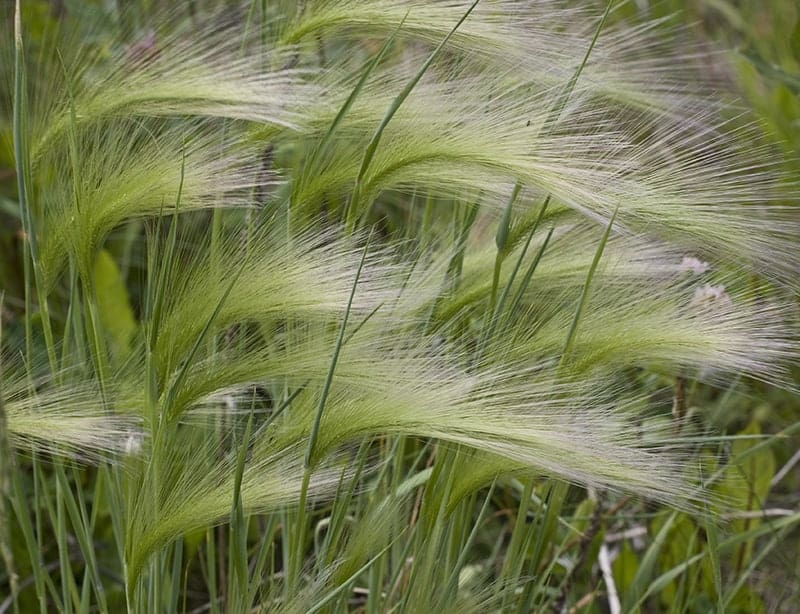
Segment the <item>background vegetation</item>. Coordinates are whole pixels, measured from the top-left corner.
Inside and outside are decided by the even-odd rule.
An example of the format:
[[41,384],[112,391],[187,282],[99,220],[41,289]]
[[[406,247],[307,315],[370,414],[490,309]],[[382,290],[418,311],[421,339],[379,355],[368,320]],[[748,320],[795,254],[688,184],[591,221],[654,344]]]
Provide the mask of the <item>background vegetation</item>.
[[800,426],[796,391],[800,120],[800,12],[794,0],[575,2],[333,0],[163,3],[28,0],[2,3],[0,146],[0,612],[349,611],[794,612],[800,599]]

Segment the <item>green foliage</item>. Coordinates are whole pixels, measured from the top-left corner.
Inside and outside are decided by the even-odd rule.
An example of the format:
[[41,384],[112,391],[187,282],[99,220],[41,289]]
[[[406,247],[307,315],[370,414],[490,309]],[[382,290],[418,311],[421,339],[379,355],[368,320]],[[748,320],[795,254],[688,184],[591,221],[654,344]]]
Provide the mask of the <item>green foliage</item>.
[[[729,105],[723,82],[698,67],[688,36],[662,22],[632,22],[650,3],[604,3],[600,12],[559,1],[312,0],[245,3],[240,9],[193,1],[155,12],[150,3],[16,2],[4,23],[0,133],[0,526],[0,610],[85,612],[594,611],[766,611],[771,605],[757,573],[797,530],[796,498],[778,507],[795,457],[786,453],[800,423],[754,414],[748,395],[785,400],[793,388],[797,346],[797,185],[754,119]],[[753,36],[733,65],[747,83],[775,85],[774,132],[790,135],[780,116],[792,110],[796,47],[765,48]],[[747,31],[747,8],[709,1],[710,10]]]
[[136,334],[137,326],[130,303],[126,287],[115,262],[107,251],[102,250],[97,254],[92,275],[95,282],[97,298],[97,304],[101,324],[108,337],[109,351],[116,361],[123,361],[132,349],[131,345]]

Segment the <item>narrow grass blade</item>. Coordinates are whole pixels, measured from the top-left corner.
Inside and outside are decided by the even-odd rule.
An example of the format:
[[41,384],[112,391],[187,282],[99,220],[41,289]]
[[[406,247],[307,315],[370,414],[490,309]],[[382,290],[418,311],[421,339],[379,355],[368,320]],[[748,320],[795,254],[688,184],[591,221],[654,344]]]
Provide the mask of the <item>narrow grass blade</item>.
[[679,517],[678,512],[672,512],[666,519],[642,558],[632,581],[626,598],[623,604],[623,610],[627,612],[632,611],[644,600],[652,583],[653,575],[659,556],[666,545],[669,534]]
[[[18,591],[18,579],[11,544],[11,488],[10,474],[16,470],[7,433],[5,407],[4,409],[3,371],[3,328],[2,317],[0,317],[0,555],[4,564],[15,612],[18,611],[17,597]],[[2,314],[4,305],[4,293],[0,290],[0,314]]]
[[346,328],[360,276],[366,259],[370,238],[368,238],[361,257],[346,308],[342,320],[328,372],[325,379],[310,434],[308,446],[305,458],[305,465],[307,469],[312,466],[314,450],[318,436],[319,426],[330,389],[341,349],[343,344]]
[[[792,527],[800,522],[800,513],[796,513],[789,516],[784,517],[767,524],[762,524],[748,531],[737,534],[720,542],[718,548],[718,553],[722,554],[730,551],[751,540],[757,539],[768,534]],[[634,602],[630,601],[623,608],[624,612],[636,612],[651,595],[657,594],[674,580],[709,554],[704,551],[686,560],[655,578],[646,585],[646,591]]]
[[[230,515],[228,577],[229,582],[228,593],[228,599],[233,603],[241,601],[247,593],[248,572],[247,567],[247,519],[244,514],[242,506],[241,489],[242,479],[251,435],[255,400],[255,391],[253,397],[253,404],[244,433],[238,447],[232,506]],[[239,604],[246,609],[245,604]]]
[[398,26],[396,30],[385,40],[381,48],[367,64],[363,70],[360,78],[350,93],[323,137],[320,142],[316,151],[321,151],[328,144],[347,113],[360,94],[375,68],[379,65],[395,38],[397,33],[401,30],[405,22],[405,17]]
[[291,590],[295,589],[302,563],[302,554],[306,521],[305,508],[313,463],[315,447],[319,432],[320,424],[343,342],[347,323],[369,246],[370,234],[365,244],[340,327],[330,364],[317,407],[310,433],[304,460],[305,469],[300,493],[296,526],[297,533],[292,551],[294,556],[287,581],[287,588]]
[[353,580],[367,570],[387,552],[393,546],[394,541],[386,546],[360,568],[353,573],[348,579],[343,582],[336,588],[331,591],[323,598],[311,606],[307,609],[308,614],[312,614],[319,611],[350,587]]
[[609,14],[614,3],[614,0],[608,0],[605,11],[601,17],[592,39],[580,65],[566,86],[560,98],[552,109],[550,118],[553,123],[557,122],[567,104],[595,46]]
[[452,36],[472,12],[481,0],[475,0],[465,13],[423,64],[414,76],[393,101],[366,147],[356,179],[347,215],[348,227],[352,228],[356,215],[355,209],[358,205],[360,185],[371,163],[385,129],[397,111],[426,72],[432,63],[444,48]]
[[493,481],[487,493],[482,506],[480,510],[468,537],[463,543],[458,559],[452,567],[450,577],[445,586],[445,594],[455,594],[458,587],[459,575],[465,564],[471,548],[475,542],[479,532],[483,527],[483,523],[494,493],[496,483]]
[[172,409],[174,399],[183,384],[193,360],[203,343],[206,339],[212,325],[222,309],[224,304],[234,287],[244,269],[245,262],[233,275],[214,310],[207,320],[203,328],[197,336],[193,345],[183,362],[176,376],[170,386],[165,397],[164,408],[167,413],[167,418],[171,421],[177,417],[175,413]]
[[598,265],[606,245],[616,217],[617,209],[611,217],[602,237],[589,269],[569,331],[567,337],[561,356],[560,366],[564,364],[568,357],[573,345],[577,331],[579,323],[589,296],[591,284]]

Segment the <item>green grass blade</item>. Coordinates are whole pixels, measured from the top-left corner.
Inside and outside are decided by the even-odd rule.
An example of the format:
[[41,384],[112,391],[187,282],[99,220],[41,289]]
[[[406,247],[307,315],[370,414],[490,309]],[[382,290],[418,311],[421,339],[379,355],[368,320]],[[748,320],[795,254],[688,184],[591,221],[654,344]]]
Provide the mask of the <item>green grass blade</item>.
[[640,603],[645,599],[652,582],[653,573],[662,551],[666,544],[673,526],[679,517],[678,512],[672,512],[666,519],[642,558],[635,574],[623,605],[623,611],[629,612],[638,608]]
[[217,303],[214,310],[205,323],[203,328],[197,336],[192,347],[187,355],[184,359],[178,372],[167,391],[164,404],[164,409],[167,413],[167,417],[169,421],[173,421],[178,417],[172,409],[174,399],[184,382],[193,361],[203,343],[207,338],[209,332],[213,324],[220,312],[244,269],[245,261],[234,274],[228,284],[220,299]]
[[590,293],[591,283],[606,245],[616,217],[617,209],[612,215],[604,232],[601,239],[592,261],[584,283],[577,307],[570,326],[565,344],[561,354],[560,365],[563,365],[567,359],[572,348],[581,318]]
[[361,183],[371,163],[385,129],[397,111],[426,72],[432,63],[441,52],[449,41],[451,37],[472,12],[481,0],[475,0],[469,8],[426,60],[414,76],[392,102],[390,106],[366,147],[356,179],[347,214],[348,228],[353,228],[357,215],[355,210],[358,205]]
[[[3,374],[3,326],[2,317],[0,317],[0,556],[3,561],[8,580],[14,612],[18,612],[18,605],[17,598],[19,585],[11,542],[10,524],[12,507],[11,473],[16,471],[13,454],[8,436],[6,416],[4,403]],[[3,311],[4,303],[4,293],[0,290],[0,315]]]
[[23,247],[25,295],[26,357],[30,365],[32,357],[32,326],[30,321],[32,314],[32,280],[37,292],[43,330],[50,369],[54,375],[57,371],[57,360],[46,290],[41,282],[42,277],[39,268],[37,230],[34,221],[28,184],[30,164],[26,128],[26,118],[29,112],[26,93],[27,81],[23,44],[20,1],[16,0],[14,19],[14,94],[12,132],[19,204],[24,236]]
[[307,610],[308,614],[316,613],[341,594],[351,586],[352,581],[367,570],[387,552],[392,546],[394,541],[386,546],[373,557],[357,570],[346,580],[337,587],[331,591],[323,598],[314,604]]
[[340,352],[344,341],[345,332],[357,287],[366,258],[370,240],[369,236],[361,255],[361,257],[341,324],[328,371],[323,386],[312,426],[304,462],[307,469],[313,465],[313,456],[321,420],[324,409],[333,379]]
[[398,26],[396,30],[386,39],[378,52],[370,60],[362,71],[361,76],[355,86],[350,93],[323,137],[320,142],[318,147],[315,151],[322,151],[328,144],[346,115],[360,94],[368,80],[385,55],[395,38],[397,34],[402,28],[405,22],[405,17]]
[[704,520],[703,525],[707,539],[708,545],[708,552],[711,565],[714,586],[714,590],[717,602],[717,612],[721,613],[726,611],[724,600],[723,586],[722,581],[722,572],[719,554],[719,540],[718,529],[711,517]]
[[304,459],[305,469],[299,497],[295,540],[293,541],[294,547],[292,551],[294,556],[287,580],[287,589],[292,590],[296,589],[303,557],[302,556],[306,518],[305,509],[309,484],[313,465],[315,448],[322,416],[330,389],[341,349],[343,344],[347,323],[355,294],[366,257],[371,237],[370,234],[365,244],[340,327],[330,363],[320,396],[309,436],[309,440]]
[[557,122],[566,106],[585,67],[594,48],[614,3],[614,0],[608,0],[606,8],[599,22],[589,46],[583,58],[581,63],[566,86],[561,97],[551,111],[551,120],[553,123]]
[[26,360],[30,364],[32,360],[32,345],[33,337],[31,316],[33,312],[32,305],[32,282],[31,261],[32,241],[35,246],[36,238],[32,231],[32,217],[28,200],[25,146],[23,125],[26,108],[24,54],[23,50],[20,0],[15,1],[14,29],[15,52],[14,67],[13,143],[20,215],[22,222],[25,239],[23,243],[23,257],[25,292],[25,322]]
[[255,400],[255,393],[254,391],[251,410],[242,440],[238,445],[236,469],[230,518],[228,576],[229,585],[227,595],[231,604],[239,603],[240,607],[246,609],[245,603],[241,603],[247,594],[248,571],[247,566],[247,533],[248,521],[244,514],[242,503],[241,488],[242,481],[252,429]]
[[[751,540],[755,540],[766,535],[792,527],[800,522],[800,513],[796,513],[779,519],[767,524],[763,524],[751,529],[728,538],[719,543],[718,550],[719,554],[726,553]],[[705,551],[686,560],[670,569],[648,583],[644,583],[647,588],[634,603],[625,602],[629,605],[623,607],[624,612],[636,612],[651,595],[657,594],[675,579],[685,572],[693,565],[701,561],[709,554]]]
[[458,587],[459,575],[465,564],[470,551],[478,536],[479,531],[483,528],[484,521],[495,490],[496,482],[492,482],[476,519],[467,539],[464,541],[457,560],[451,569],[450,577],[445,586],[445,594],[455,594]]

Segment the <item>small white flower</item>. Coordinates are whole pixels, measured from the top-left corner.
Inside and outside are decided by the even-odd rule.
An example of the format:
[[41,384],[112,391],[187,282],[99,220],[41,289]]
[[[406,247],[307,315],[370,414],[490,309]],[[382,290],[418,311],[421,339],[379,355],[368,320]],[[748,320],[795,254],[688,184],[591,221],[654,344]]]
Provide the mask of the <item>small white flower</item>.
[[703,286],[696,288],[694,296],[692,300],[692,305],[701,307],[728,308],[732,306],[732,302],[723,285],[714,286],[706,282]]
[[706,272],[709,268],[709,264],[694,257],[687,257],[689,256],[683,258],[680,267],[680,272],[690,272],[696,275],[700,275]]

